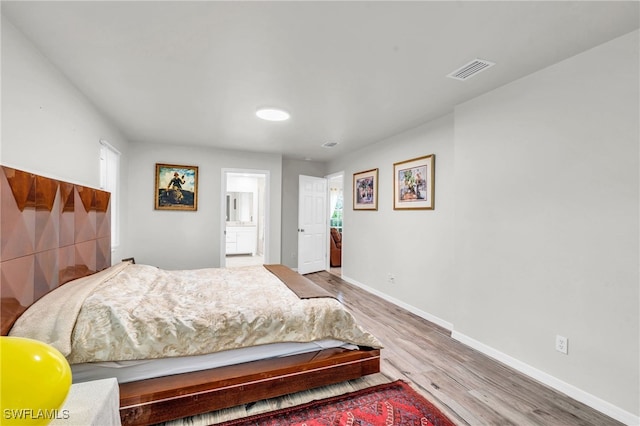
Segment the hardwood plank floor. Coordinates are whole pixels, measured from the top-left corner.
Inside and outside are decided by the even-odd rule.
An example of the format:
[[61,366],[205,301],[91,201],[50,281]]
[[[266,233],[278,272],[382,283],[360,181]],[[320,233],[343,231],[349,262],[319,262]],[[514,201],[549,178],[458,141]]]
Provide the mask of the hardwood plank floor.
[[202,426],[296,405],[399,379],[405,380],[459,425],[532,426],[618,426],[622,424],[585,405],[574,400],[470,348],[451,338],[449,331],[355,286],[328,272],[318,272],[305,276],[336,296],[353,314],[362,326],[377,337],[383,343],[381,373],[338,384],[240,406],[166,423],[165,426]]
[[547,425],[551,426],[568,425],[620,425],[623,424],[518,372],[451,338],[448,331],[380,298],[346,282],[337,276],[326,271],[305,275],[317,284],[336,295],[353,314],[362,326],[377,337],[383,343],[381,371],[389,380],[403,379],[450,416],[453,420],[462,425]]

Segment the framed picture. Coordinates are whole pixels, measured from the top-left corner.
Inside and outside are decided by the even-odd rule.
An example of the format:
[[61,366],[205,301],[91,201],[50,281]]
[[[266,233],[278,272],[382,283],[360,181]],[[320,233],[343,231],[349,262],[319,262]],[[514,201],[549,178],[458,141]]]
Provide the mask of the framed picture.
[[156,164],[155,183],[155,210],[197,210],[198,170],[198,166],[188,166],[164,164]]
[[397,163],[394,163],[394,209],[434,209],[434,204],[435,154],[417,158]]
[[353,210],[378,210],[378,168],[353,174]]

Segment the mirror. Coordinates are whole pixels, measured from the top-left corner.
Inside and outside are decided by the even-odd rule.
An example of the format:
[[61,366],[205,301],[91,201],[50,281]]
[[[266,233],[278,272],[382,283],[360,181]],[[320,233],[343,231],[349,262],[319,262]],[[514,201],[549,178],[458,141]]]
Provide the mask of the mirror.
[[253,222],[253,192],[227,192],[226,201],[226,222],[245,222],[249,223]]

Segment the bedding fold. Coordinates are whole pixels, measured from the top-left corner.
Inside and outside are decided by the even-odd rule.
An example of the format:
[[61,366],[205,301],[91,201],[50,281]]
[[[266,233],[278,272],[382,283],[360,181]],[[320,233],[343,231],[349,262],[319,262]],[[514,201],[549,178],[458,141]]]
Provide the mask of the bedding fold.
[[25,337],[45,342],[56,348],[65,356],[69,356],[71,352],[71,338],[77,317],[82,307],[83,302],[96,287],[117,274],[130,264],[123,262],[95,274],[74,280],[61,286],[44,296],[22,314],[17,320],[9,332],[9,336]]

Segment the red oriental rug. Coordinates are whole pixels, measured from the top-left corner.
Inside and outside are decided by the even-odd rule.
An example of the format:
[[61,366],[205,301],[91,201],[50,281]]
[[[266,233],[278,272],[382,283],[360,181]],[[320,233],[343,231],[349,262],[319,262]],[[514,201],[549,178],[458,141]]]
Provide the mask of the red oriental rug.
[[343,425],[398,426],[402,425],[429,426],[455,426],[455,424],[450,420],[431,403],[415,391],[406,383],[401,380],[396,382],[375,386],[343,395],[328,398],[292,407],[222,423],[223,426],[264,426],[299,425],[314,426]]

